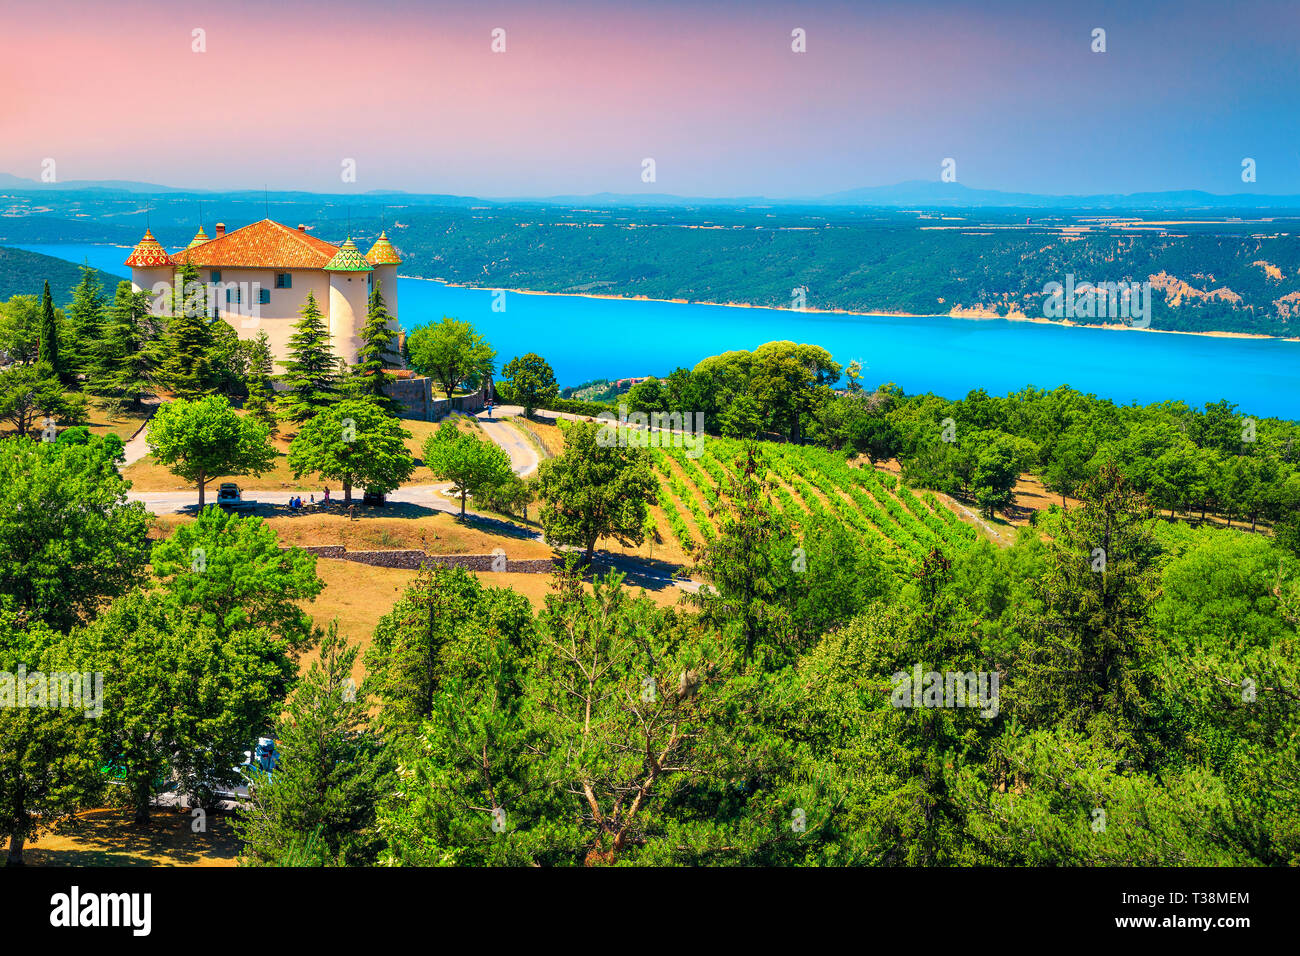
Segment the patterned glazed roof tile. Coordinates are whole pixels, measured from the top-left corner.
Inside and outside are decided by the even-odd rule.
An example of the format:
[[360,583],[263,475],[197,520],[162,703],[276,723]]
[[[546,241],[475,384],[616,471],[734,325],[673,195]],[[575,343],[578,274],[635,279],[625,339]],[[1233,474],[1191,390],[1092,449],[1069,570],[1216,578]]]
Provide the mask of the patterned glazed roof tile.
[[339,248],[337,253],[324,267],[325,271],[340,272],[367,272],[372,271],[372,266],[362,254],[350,237]]
[[187,249],[191,249],[200,244],[209,241],[209,238],[201,226],[198,232],[191,241]]
[[173,254],[172,263],[179,264],[187,259],[200,268],[245,268],[324,269],[339,251],[339,247],[306,233],[269,219],[260,221],[198,244],[193,243],[183,251]]
[[170,257],[148,228],[144,236],[134,249],[124,264],[136,268],[149,268],[167,266],[172,265]]
[[387,237],[385,232],[381,232],[380,236],[366,255],[366,259],[372,266],[387,265],[399,265],[403,262],[397,251]]

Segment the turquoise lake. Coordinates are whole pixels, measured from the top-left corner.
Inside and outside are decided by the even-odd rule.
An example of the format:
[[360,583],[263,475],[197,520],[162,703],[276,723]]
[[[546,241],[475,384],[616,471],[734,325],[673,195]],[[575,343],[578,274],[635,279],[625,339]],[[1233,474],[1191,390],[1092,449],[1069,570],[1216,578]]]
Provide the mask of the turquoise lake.
[[[956,399],[977,387],[999,396],[1031,384],[1048,389],[1064,384],[1124,403],[1181,400],[1195,406],[1225,398],[1246,413],[1300,420],[1300,343],[1268,339],[1244,339],[1061,327],[1000,320],[833,315],[706,305],[504,293],[505,311],[493,311],[493,291],[452,287],[435,281],[407,278],[400,285],[400,319],[407,330],[447,314],[472,322],[496,349],[499,365],[524,352],[538,352],[550,362],[561,385],[576,385],[592,379],[666,374],[678,366],[690,367],[706,356],[784,339],[821,345],[843,365],[856,358],[864,365],[867,385],[893,381],[910,394],[928,391]],[[129,249],[97,245],[27,245],[22,247],[123,275]]]

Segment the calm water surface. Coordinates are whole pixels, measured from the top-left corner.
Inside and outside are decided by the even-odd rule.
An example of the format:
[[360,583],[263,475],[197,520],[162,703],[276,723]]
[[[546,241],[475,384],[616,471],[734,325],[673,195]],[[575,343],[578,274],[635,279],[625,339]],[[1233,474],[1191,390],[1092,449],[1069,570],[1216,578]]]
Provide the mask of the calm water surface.
[[[784,339],[821,345],[843,364],[854,358],[864,363],[866,383],[894,382],[910,393],[932,391],[955,399],[978,387],[998,396],[1030,384],[1048,389],[1064,384],[1124,403],[1180,399],[1194,405],[1225,398],[1251,414],[1300,419],[1300,343],[1265,339],[1242,339],[1059,327],[995,320],[822,315],[781,310],[505,293],[505,311],[492,311],[493,291],[456,288],[432,280],[402,279],[399,317],[408,330],[446,314],[470,321],[496,347],[499,365],[524,352],[537,351],[551,363],[562,386],[594,379],[666,374],[678,366],[690,367],[706,356]],[[124,275],[128,249],[98,245],[31,245],[24,248]]]

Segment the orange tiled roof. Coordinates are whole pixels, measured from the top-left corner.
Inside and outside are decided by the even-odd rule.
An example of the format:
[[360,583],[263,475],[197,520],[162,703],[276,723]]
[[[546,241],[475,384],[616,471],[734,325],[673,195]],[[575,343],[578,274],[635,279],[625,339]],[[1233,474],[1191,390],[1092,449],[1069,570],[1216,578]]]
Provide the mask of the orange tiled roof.
[[171,260],[164,249],[147,228],[144,236],[123,264],[135,268],[150,268],[167,266],[171,265]]
[[172,254],[171,260],[176,266],[188,259],[198,268],[256,268],[323,269],[339,251],[339,247],[301,231],[269,219],[265,219]]

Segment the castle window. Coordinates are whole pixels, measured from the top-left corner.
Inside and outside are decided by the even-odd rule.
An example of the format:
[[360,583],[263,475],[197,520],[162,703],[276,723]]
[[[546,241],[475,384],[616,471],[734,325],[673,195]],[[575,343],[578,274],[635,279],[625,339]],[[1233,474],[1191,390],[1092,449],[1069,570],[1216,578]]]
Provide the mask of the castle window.
[[217,270],[211,270],[210,275],[210,281],[214,283],[220,282],[222,281],[221,277],[222,275],[221,271]]
[[278,289],[288,289],[292,287],[292,278],[291,273],[276,273],[275,286]]
[[263,305],[270,303],[270,290],[266,289],[259,289],[259,303]]

